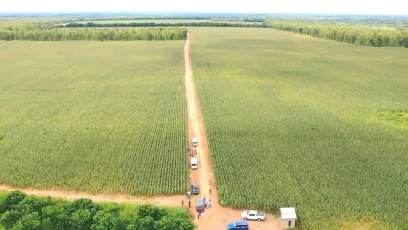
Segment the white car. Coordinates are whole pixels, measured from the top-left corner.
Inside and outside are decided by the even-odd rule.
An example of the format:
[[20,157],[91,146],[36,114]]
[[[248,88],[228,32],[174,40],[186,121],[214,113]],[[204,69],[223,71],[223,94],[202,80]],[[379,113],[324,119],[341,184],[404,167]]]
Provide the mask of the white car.
[[192,140],[192,145],[193,147],[197,147],[198,146],[198,142],[197,138],[193,137]]
[[245,220],[256,220],[261,221],[265,219],[265,212],[261,212],[253,210],[248,210],[250,211],[245,211],[241,213],[241,218]]

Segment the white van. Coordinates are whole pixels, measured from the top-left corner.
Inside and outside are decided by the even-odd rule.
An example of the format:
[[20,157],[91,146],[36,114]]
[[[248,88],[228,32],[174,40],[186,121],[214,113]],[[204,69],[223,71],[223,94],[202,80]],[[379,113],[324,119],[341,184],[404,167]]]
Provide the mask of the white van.
[[193,137],[195,138],[192,138],[192,145],[193,147],[197,147],[198,145],[198,143],[197,138]]
[[191,168],[193,169],[197,169],[198,167],[198,161],[196,157],[192,157],[194,158],[191,158]]

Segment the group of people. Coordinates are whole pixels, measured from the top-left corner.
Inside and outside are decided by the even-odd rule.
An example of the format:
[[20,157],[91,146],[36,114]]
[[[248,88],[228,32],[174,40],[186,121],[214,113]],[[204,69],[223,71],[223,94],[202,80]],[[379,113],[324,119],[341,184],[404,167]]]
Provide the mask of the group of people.
[[[188,150],[190,157],[194,157],[197,156],[198,152],[198,150],[196,148],[192,147],[188,147]],[[188,200],[188,203],[190,209],[191,207],[191,199],[193,195],[190,191],[187,191],[186,196]],[[212,206],[211,201],[211,197],[208,203],[205,197],[203,199],[205,208],[211,208]],[[202,210],[201,210],[199,211],[198,212],[198,219],[200,219],[200,217],[202,214]],[[182,206],[184,206],[184,202],[182,199]],[[211,187],[209,191],[211,195]]]
[[197,153],[197,149],[188,147],[188,151],[190,155],[190,157],[192,157],[196,156],[198,152]]
[[204,202],[205,208],[211,208],[212,206],[210,200],[211,202],[211,197],[209,202],[208,203],[205,197],[203,198]]
[[[188,200],[188,205],[190,209],[191,207],[191,200]],[[184,206],[184,200],[182,200],[182,206]]]

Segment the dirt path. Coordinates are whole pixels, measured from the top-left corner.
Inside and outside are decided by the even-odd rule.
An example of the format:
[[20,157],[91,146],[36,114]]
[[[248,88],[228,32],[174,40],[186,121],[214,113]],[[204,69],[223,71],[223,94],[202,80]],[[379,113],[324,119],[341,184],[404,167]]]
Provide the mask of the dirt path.
[[92,194],[83,192],[79,192],[56,190],[41,190],[29,188],[17,188],[6,185],[0,185],[0,191],[12,191],[19,190],[27,194],[37,196],[59,198],[69,200],[76,200],[82,198],[87,198],[91,199],[95,202],[104,202],[121,203],[144,204],[152,204],[160,206],[170,206],[172,207],[177,206],[181,207],[181,200],[185,197],[184,195],[168,196],[157,196],[153,197],[133,196],[121,194],[102,194],[104,193],[96,194]]
[[[227,223],[239,220],[241,211],[228,208],[224,208],[220,206],[217,193],[216,184],[210,161],[206,134],[195,86],[193,77],[193,73],[190,55],[190,35],[187,35],[184,49],[185,67],[185,93],[187,104],[188,130],[189,143],[191,147],[191,139],[194,135],[198,140],[198,152],[199,168],[196,170],[190,170],[191,174],[191,182],[197,183],[201,186],[200,197],[204,196],[208,199],[211,198],[212,208],[206,209],[200,219],[198,219],[195,209],[195,198],[192,199],[192,213],[195,214],[194,221],[198,228],[198,230],[205,230],[226,229]],[[272,230],[277,229],[281,229],[281,224],[278,219],[269,214],[266,221],[260,222],[255,221],[250,223],[251,229],[267,229]],[[209,190],[211,187],[211,195]]]

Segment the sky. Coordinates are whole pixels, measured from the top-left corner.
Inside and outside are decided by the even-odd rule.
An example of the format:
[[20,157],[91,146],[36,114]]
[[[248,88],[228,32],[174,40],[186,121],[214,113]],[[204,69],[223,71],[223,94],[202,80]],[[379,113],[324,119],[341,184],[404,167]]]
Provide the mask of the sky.
[[375,0],[199,0],[201,1],[193,0],[63,0],[0,0],[0,12],[102,12],[111,11],[154,12],[222,12],[245,13],[322,13],[373,14],[387,14],[408,15],[408,0],[389,0],[385,1]]

